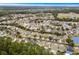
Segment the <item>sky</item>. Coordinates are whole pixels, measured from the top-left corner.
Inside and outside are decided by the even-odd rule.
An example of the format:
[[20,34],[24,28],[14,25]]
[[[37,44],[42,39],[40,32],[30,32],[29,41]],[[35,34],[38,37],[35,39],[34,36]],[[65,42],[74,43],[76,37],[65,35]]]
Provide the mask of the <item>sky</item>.
[[0,6],[79,6],[79,3],[0,3]]

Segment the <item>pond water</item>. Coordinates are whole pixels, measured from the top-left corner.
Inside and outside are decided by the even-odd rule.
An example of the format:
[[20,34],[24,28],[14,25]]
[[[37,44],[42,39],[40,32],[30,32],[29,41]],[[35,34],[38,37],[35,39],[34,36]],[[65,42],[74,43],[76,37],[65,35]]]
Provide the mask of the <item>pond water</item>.
[[67,49],[65,54],[67,54],[71,55],[73,51],[73,48],[71,46],[67,46]]
[[77,36],[78,37],[74,36],[76,37],[72,37],[72,39],[74,43],[75,44],[79,44],[79,37]]

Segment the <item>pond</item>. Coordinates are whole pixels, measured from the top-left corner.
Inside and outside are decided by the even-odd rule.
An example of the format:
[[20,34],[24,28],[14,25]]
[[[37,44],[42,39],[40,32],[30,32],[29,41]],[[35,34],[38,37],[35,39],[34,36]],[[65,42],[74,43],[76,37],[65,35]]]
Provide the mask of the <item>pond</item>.
[[67,54],[71,55],[73,51],[73,48],[71,46],[67,46],[67,49],[65,54]]
[[79,44],[79,37],[78,36],[74,36],[73,38],[72,36],[72,41],[73,39],[74,44]]
[[[73,52],[73,48],[71,46],[67,46],[67,49],[65,54],[67,54],[71,55]],[[72,38],[74,44],[79,44],[79,36],[75,36],[73,37]],[[79,47],[79,46],[78,45],[78,47]]]

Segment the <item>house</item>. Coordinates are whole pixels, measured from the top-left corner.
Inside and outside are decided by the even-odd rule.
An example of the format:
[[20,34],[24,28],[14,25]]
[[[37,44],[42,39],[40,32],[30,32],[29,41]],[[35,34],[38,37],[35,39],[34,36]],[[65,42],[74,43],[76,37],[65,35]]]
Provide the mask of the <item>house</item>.
[[6,33],[4,31],[0,31],[0,36],[6,36]]
[[67,24],[68,23],[63,23],[62,25],[64,29],[71,29],[72,27]]

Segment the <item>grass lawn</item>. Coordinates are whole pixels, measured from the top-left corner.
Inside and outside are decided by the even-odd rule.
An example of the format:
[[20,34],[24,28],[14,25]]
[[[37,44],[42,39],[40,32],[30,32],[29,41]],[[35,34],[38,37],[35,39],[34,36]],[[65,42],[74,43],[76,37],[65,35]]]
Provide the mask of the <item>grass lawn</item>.
[[74,44],[74,46],[79,46],[79,44]]
[[79,36],[79,34],[75,34],[72,36]]

